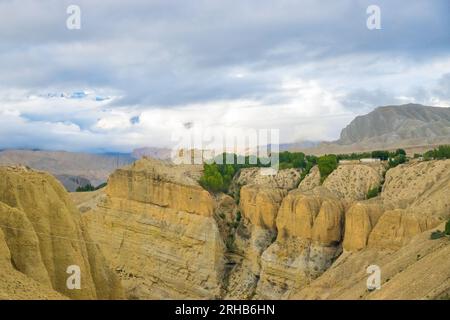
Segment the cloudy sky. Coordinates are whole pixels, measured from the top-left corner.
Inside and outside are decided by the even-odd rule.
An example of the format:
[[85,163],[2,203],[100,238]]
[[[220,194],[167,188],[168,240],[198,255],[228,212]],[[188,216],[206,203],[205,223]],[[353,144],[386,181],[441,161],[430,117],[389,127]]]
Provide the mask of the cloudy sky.
[[[338,138],[340,130],[357,115],[369,112],[377,106],[412,102],[445,107],[450,106],[450,4],[448,0],[417,1],[283,0],[191,0],[187,1],[51,0],[0,0],[0,148],[33,148],[98,152],[111,151],[126,152],[141,146],[168,146],[174,143],[173,132],[188,134],[196,128],[222,128],[279,129],[282,143],[306,140],[329,140]],[[70,30],[66,27],[67,7],[74,4],[81,8],[81,30]],[[381,8],[381,30],[368,30],[366,8],[373,3]]]

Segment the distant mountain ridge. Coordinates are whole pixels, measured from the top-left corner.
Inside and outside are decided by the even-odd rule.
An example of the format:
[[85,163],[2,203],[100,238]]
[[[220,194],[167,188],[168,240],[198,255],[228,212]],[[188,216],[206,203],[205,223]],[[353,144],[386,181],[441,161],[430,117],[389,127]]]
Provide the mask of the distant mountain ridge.
[[341,131],[340,138],[335,141],[324,141],[317,145],[312,147],[300,148],[290,148],[291,151],[300,151],[311,154],[320,155],[330,153],[347,153],[380,150],[392,150],[398,148],[403,148],[411,154],[417,152],[421,153],[442,144],[450,144],[450,108],[444,107],[434,107],[411,103],[409,104],[394,106],[384,106],[378,107],[369,113],[365,115],[358,116],[353,120]]
[[398,106],[387,106],[379,107],[366,115],[356,117],[350,124],[341,131],[340,139],[336,143],[345,145],[356,143],[391,143],[403,140],[416,139],[424,142],[432,142],[433,138],[450,137],[450,108],[435,107],[425,106],[417,104],[407,104]]
[[[64,184],[67,189],[71,191],[78,186],[82,186],[87,183],[91,183],[92,185],[96,186],[106,181],[110,173],[116,169],[132,162],[135,160],[131,155],[127,154],[107,153],[109,154],[95,154],[59,151],[29,150],[7,149],[0,151],[0,166],[5,165],[24,165],[39,170],[50,172]],[[77,182],[74,184],[68,181]]]

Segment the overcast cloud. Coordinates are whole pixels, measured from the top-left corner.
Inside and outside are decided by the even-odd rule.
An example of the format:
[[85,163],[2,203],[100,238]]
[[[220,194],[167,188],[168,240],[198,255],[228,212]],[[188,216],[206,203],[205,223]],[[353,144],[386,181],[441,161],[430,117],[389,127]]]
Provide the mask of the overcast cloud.
[[[173,144],[171,132],[195,127],[238,128],[279,128],[282,142],[337,139],[341,129],[357,115],[366,113],[378,106],[412,102],[445,107],[450,106],[450,4],[448,0],[420,1],[325,1],[301,0],[293,1],[230,1],[191,1],[47,0],[0,0],[0,148],[36,148],[81,151],[128,151],[141,146],[168,146]],[[375,3],[381,7],[381,30],[368,30],[366,26],[366,7]],[[66,29],[66,9],[71,3],[81,7],[81,30]]]

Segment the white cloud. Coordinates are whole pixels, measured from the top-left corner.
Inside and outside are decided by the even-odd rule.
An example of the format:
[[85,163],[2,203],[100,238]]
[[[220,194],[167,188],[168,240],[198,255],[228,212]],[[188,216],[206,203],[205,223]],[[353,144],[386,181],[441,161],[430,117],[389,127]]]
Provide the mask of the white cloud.
[[[94,4],[86,0],[77,1],[82,11],[82,28],[78,32],[65,29],[66,8],[70,1],[24,1],[0,1],[0,99],[1,127],[0,148],[25,146],[51,149],[128,151],[135,147],[148,145],[163,146],[171,143],[171,133],[175,130],[186,130],[185,123],[192,123],[194,127],[239,128],[280,128],[282,141],[335,139],[339,132],[355,115],[365,113],[378,105],[411,102],[449,106],[448,75],[450,56],[448,37],[449,21],[445,11],[447,0],[428,2],[410,0],[407,7],[392,1],[381,1],[383,30],[371,32],[366,29],[366,8],[370,1],[343,2],[329,1],[256,1],[218,2],[192,1],[186,2],[130,0],[126,5],[120,0],[107,0]],[[87,99],[50,98],[41,96],[50,93],[80,91],[92,93]],[[96,95],[110,99],[96,102]]]

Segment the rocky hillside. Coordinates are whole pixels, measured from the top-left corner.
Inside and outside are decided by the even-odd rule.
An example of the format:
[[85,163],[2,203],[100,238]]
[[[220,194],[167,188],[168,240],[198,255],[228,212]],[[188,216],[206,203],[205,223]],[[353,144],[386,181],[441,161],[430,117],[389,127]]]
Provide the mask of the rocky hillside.
[[[393,277],[408,267],[425,272],[425,261],[442,261],[446,255],[448,239],[443,240],[438,244],[429,239],[432,228],[437,226],[450,217],[450,199],[448,195],[450,179],[450,160],[404,164],[388,171],[382,193],[379,197],[364,201],[368,189],[381,183],[384,169],[383,165],[342,165],[329,176],[320,187],[318,172],[314,168],[296,190],[282,193],[273,188],[260,190],[247,186],[241,189],[240,205],[244,219],[236,233],[236,252],[243,257],[232,271],[227,289],[227,298],[283,299],[290,298],[377,298],[384,297],[382,293],[368,295],[365,282],[367,278],[366,267],[371,264],[387,265],[389,277]],[[436,272],[436,281],[419,288],[409,288],[401,293],[397,283],[395,291],[385,292],[387,298],[437,298],[450,289],[450,284],[444,280],[450,276],[450,271],[445,263],[432,269]],[[408,244],[418,237],[423,241],[420,248]],[[421,264],[415,265],[417,257],[431,254]],[[360,286],[351,292],[346,292],[347,286]],[[347,268],[345,274],[342,268]]]
[[347,125],[341,132],[340,137],[337,141],[329,142],[324,142],[312,147],[292,148],[289,150],[299,150],[309,154],[313,154],[320,155],[330,153],[347,153],[380,150],[394,150],[397,148],[404,148],[409,154],[425,152],[441,144],[450,144],[450,108],[425,106],[417,104],[406,104],[406,105],[378,107],[366,115],[358,116]]
[[[124,296],[130,299],[301,299],[372,299],[383,298],[432,299],[444,297],[450,293],[449,238],[429,239],[433,228],[443,229],[444,222],[450,218],[450,160],[418,161],[403,164],[387,171],[383,164],[342,164],[321,183],[316,167],[298,186],[298,172],[291,169],[283,170],[271,178],[259,176],[256,169],[244,169],[233,181],[236,197],[223,194],[212,195],[197,184],[203,166],[179,166],[156,160],[145,158],[117,170],[109,178],[107,187],[98,191],[72,194],[73,203],[60,184],[47,174],[22,167],[1,168],[0,189],[0,266],[8,272],[0,276],[0,297],[35,298],[112,298]],[[83,291],[65,290],[66,264],[78,264],[83,271]],[[382,273],[382,290],[368,291],[366,267],[373,264],[378,265]],[[376,197],[366,201],[367,190],[383,183],[382,192]]]
[[[2,270],[0,292],[0,297],[37,298],[60,298],[64,296],[76,299],[115,299],[123,297],[122,287],[116,275],[107,265],[98,247],[81,221],[81,217],[77,209],[60,183],[47,173],[35,171],[24,167],[0,167],[0,262],[3,266]],[[79,266],[81,273],[81,289],[69,289],[67,285],[68,266]]]
[[403,140],[413,140],[426,142],[430,142],[437,138],[450,136],[450,108],[430,107],[414,104],[408,104],[399,106],[387,106],[378,108],[366,115],[356,117],[347,127],[342,130],[338,144],[369,143],[390,143]]
[[214,198],[197,184],[201,167],[188,167],[171,165],[160,161],[144,158],[129,166],[117,170],[110,176],[106,190],[106,195],[96,208],[83,214],[83,218],[95,241],[103,243],[102,248],[111,267],[118,272],[124,286],[128,298],[141,299],[161,299],[176,298],[209,299],[221,297],[221,283],[224,276],[224,243],[214,216],[217,204]]

